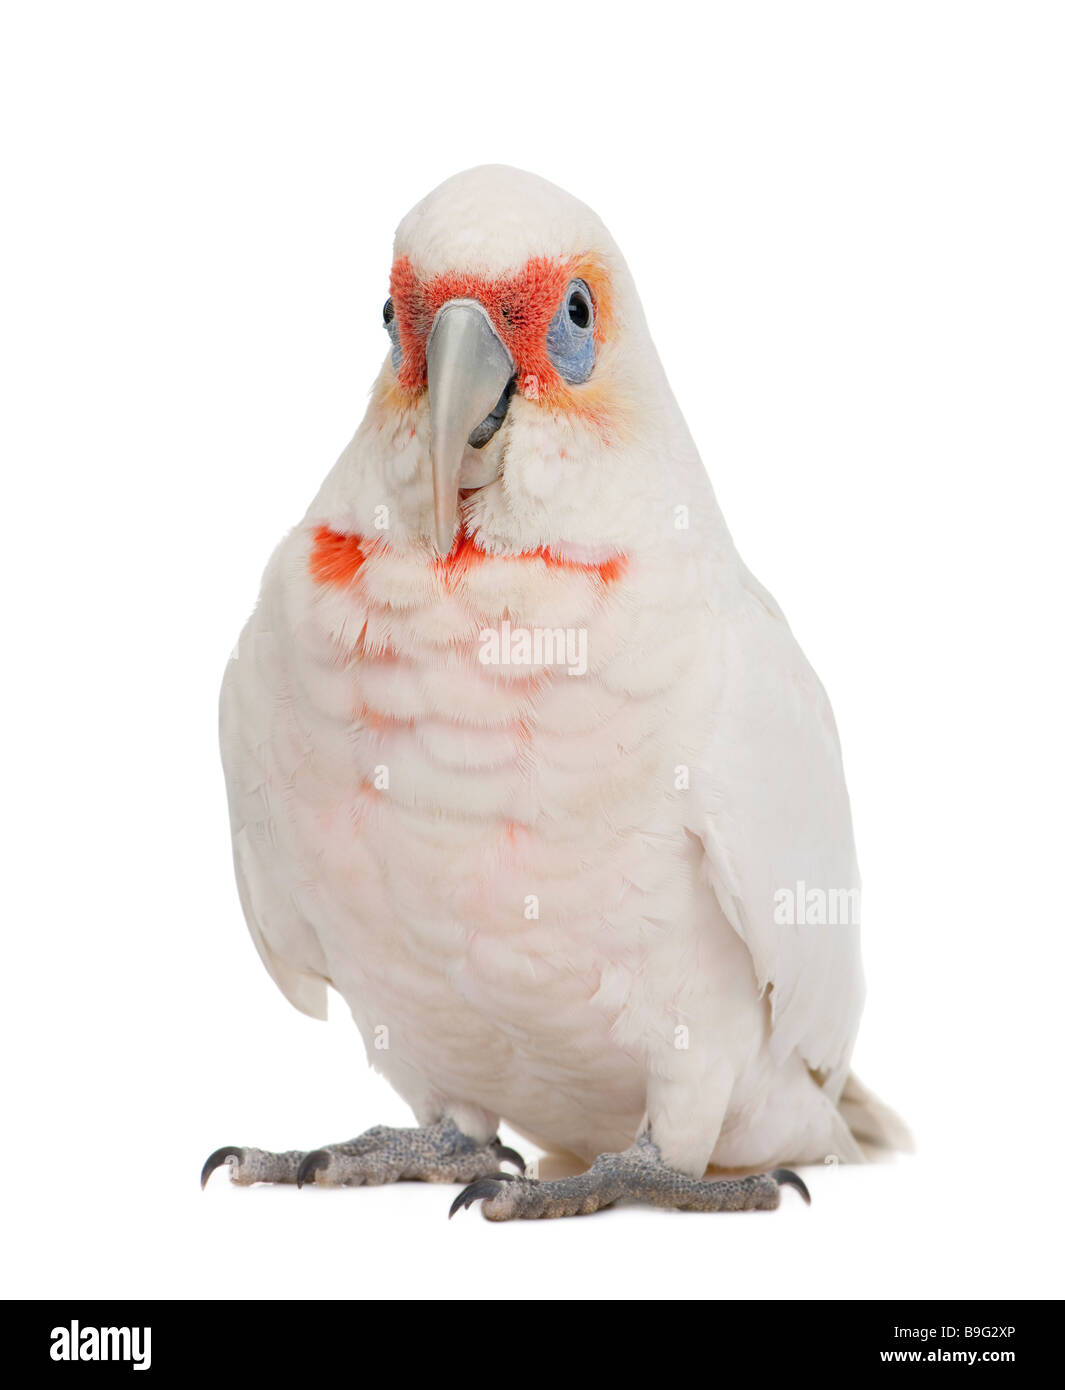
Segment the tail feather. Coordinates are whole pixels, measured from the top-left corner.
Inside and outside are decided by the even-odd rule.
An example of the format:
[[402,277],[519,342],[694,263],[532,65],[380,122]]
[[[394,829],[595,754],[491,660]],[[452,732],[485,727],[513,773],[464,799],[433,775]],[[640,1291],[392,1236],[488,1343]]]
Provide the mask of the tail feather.
[[838,1103],[838,1109],[854,1137],[864,1150],[913,1152],[914,1146],[913,1137],[904,1122],[869,1090],[851,1073],[848,1077]]

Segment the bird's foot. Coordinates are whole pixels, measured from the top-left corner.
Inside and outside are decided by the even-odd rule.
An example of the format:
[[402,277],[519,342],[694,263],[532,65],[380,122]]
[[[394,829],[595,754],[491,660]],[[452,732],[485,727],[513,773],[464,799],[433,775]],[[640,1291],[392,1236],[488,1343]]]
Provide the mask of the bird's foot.
[[379,1125],[350,1141],[310,1151],[273,1152],[230,1145],[217,1150],[206,1160],[201,1175],[201,1186],[205,1186],[213,1171],[225,1164],[234,1183],[247,1186],[256,1183],[314,1183],[321,1186],[381,1185],[403,1180],[468,1183],[491,1176],[502,1182],[508,1175],[499,1171],[502,1162],[510,1162],[524,1173],[524,1164],[519,1154],[503,1145],[497,1137],[484,1146],[461,1132],[450,1118],[423,1128],[391,1128]]
[[450,1215],[480,1199],[484,1216],[491,1221],[586,1215],[625,1199],[668,1208],[699,1211],[775,1210],[780,1204],[782,1186],[793,1185],[808,1204],[811,1197],[799,1176],[785,1169],[748,1177],[707,1180],[691,1178],[665,1165],[654,1142],[645,1134],[626,1152],[600,1155],[586,1172],[577,1176],[542,1182],[524,1178],[480,1178],[462,1191],[452,1204]]

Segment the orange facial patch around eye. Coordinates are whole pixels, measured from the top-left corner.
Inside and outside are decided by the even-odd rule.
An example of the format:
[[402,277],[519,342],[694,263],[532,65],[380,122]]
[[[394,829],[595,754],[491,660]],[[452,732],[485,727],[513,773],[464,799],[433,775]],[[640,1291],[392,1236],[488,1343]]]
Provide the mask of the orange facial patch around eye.
[[425,347],[435,316],[443,304],[454,298],[471,298],[482,304],[514,361],[518,380],[525,392],[550,403],[568,400],[572,394],[551,363],[546,348],[547,330],[570,281],[579,277],[589,284],[595,302],[597,342],[602,342],[610,321],[609,278],[604,267],[591,258],[562,259],[532,258],[515,274],[492,279],[463,272],[446,273],[423,281],[417,276],[408,257],[399,258],[393,265],[390,285],[402,352],[402,362],[398,375],[400,384],[413,393],[426,386]]

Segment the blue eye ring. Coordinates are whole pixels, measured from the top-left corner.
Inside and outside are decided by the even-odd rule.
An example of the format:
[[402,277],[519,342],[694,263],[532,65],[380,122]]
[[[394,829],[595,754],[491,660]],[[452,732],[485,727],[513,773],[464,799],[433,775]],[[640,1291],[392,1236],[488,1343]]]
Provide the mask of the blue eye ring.
[[546,345],[549,358],[563,380],[571,384],[580,384],[588,380],[595,366],[595,343],[594,338],[595,316],[594,299],[588,286],[583,280],[577,279],[570,282],[560,305],[552,319],[547,332]]
[[402,348],[399,337],[398,323],[396,318],[393,300],[390,296],[386,301],[382,313],[383,321],[392,343],[391,358],[394,371],[398,373],[402,363]]

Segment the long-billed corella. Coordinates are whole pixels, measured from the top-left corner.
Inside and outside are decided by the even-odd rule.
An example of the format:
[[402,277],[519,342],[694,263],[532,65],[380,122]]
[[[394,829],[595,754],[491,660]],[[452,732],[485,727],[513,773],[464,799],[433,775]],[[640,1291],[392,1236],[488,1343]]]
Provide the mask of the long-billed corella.
[[[827,698],[773,599],[741,563],[652,342],[629,271],[597,215],[534,175],[492,165],[457,175],[430,194],[399,225],[384,320],[391,342],[364,420],[302,520],[275,552],[222,689],[222,739],[238,886],[252,937],[275,982],[298,1009],[324,1017],[329,985],[348,1003],[372,1061],[413,1109],[417,1128],[369,1130],[353,1141],[284,1154],[231,1145],[210,1156],[203,1177],[225,1161],[234,1180],[354,1185],[409,1179],[466,1183],[452,1210],[480,1199],[490,1219],[583,1214],[626,1198],[697,1210],[774,1208],[797,1176],[779,1165],[861,1159],[864,1146],[903,1143],[903,1127],[849,1073],[863,997],[856,909],[858,878],[838,739]],[[579,1175],[534,1182],[496,1135],[501,1119],[538,1146],[570,1153],[589,1166]],[[707,1177],[708,1165],[751,1174]]]

